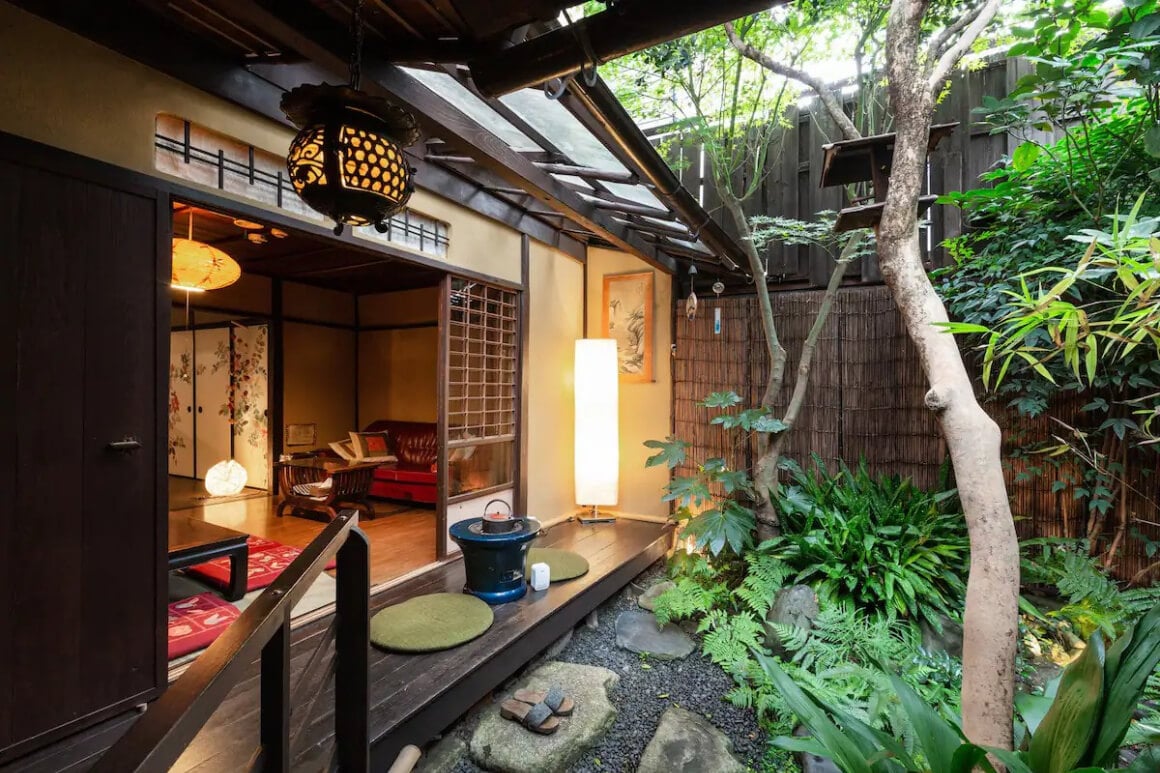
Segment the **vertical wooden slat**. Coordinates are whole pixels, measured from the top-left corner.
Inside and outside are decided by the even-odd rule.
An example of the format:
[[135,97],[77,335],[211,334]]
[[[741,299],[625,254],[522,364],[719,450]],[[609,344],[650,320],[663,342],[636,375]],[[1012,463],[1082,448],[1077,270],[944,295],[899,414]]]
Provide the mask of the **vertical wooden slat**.
[[352,773],[366,773],[369,769],[370,738],[369,733],[369,544],[364,532],[355,526],[337,553],[335,672],[335,745],[339,770]]
[[290,608],[287,607],[284,621],[262,649],[260,665],[260,749],[263,771],[290,771]]

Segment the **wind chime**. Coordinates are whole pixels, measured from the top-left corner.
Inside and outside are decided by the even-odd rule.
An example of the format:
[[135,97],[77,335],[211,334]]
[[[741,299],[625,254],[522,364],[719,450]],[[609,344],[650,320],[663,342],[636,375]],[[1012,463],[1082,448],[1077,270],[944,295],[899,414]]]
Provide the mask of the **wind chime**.
[[355,0],[352,15],[352,50],[349,68],[349,85],[307,84],[298,86],[283,96],[281,108],[288,118],[300,130],[290,145],[286,166],[294,188],[307,205],[335,221],[334,234],[341,235],[345,224],[357,227],[372,225],[382,234],[388,230],[387,220],[405,207],[413,192],[413,170],[405,158],[403,149],[417,141],[419,133],[415,117],[407,110],[360,90],[363,35],[362,0]]

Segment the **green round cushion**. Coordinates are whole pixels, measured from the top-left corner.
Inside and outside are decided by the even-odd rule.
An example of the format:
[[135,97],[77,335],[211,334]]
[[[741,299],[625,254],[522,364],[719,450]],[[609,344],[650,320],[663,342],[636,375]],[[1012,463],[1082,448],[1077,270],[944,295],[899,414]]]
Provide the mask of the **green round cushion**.
[[536,563],[548,563],[550,570],[550,581],[555,582],[579,577],[588,572],[589,564],[586,558],[575,552],[561,549],[549,548],[532,548],[528,550],[527,567],[527,573],[530,577],[530,566]]
[[392,651],[416,653],[444,650],[467,642],[483,634],[492,624],[494,617],[491,607],[479,598],[463,593],[439,593],[419,596],[381,610],[374,615],[370,622],[370,641],[377,646]]

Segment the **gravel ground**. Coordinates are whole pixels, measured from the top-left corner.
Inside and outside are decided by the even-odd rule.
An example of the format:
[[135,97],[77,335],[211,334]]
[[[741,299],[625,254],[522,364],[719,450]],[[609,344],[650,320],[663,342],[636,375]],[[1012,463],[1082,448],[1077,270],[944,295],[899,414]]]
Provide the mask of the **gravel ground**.
[[[598,609],[598,629],[592,630],[582,625],[575,630],[571,642],[552,659],[607,668],[620,675],[619,686],[610,692],[610,699],[618,711],[617,719],[600,744],[588,752],[572,769],[576,773],[631,773],[655,731],[665,709],[673,705],[701,714],[730,737],[738,760],[758,771],[768,741],[759,727],[753,712],[736,708],[721,698],[733,687],[731,679],[719,668],[701,657],[698,651],[684,660],[674,661],[644,660],[641,656],[616,647],[614,627],[616,617],[622,611],[638,609],[635,600],[622,591]],[[468,742],[479,717],[476,713],[465,718],[450,732]],[[633,581],[640,588],[645,588],[663,576],[663,566],[659,562]],[[477,773],[482,770],[465,758],[455,769],[456,773]]]

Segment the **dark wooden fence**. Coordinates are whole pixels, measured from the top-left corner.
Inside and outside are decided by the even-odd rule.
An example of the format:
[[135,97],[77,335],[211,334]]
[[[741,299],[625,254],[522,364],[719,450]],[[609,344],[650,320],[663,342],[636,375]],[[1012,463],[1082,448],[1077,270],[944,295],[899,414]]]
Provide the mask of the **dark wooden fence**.
[[[934,416],[922,406],[927,384],[914,349],[886,287],[880,286],[849,287],[840,291],[817,348],[804,409],[786,445],[786,456],[804,463],[815,453],[829,466],[841,459],[852,465],[864,458],[875,473],[902,475],[929,489],[937,486],[946,451]],[[686,319],[681,299],[677,303],[674,368],[674,434],[692,444],[684,474],[710,457],[724,456],[735,467],[751,467],[756,451],[752,439],[708,423],[712,412],[695,404],[714,391],[735,390],[751,405],[759,404],[769,369],[754,296],[728,296],[703,300],[694,321]],[[1087,519],[1087,506],[1075,497],[1073,485],[1053,491],[1055,481],[1066,481],[1077,472],[1073,468],[1054,469],[1033,458],[1008,460],[1008,488],[1020,536],[1084,537]],[[789,355],[788,372],[793,373],[803,340],[817,312],[822,290],[775,292],[772,299],[781,337]],[[1153,538],[1159,538],[1156,481],[1160,479],[1160,454],[1139,458],[1125,503],[1135,526]],[[1051,419],[1017,420],[1001,407],[988,406],[1003,428],[1005,438],[1031,442],[1062,432]],[[1126,540],[1114,572],[1126,580],[1151,563],[1140,540]],[[1086,400],[1075,397],[1057,402],[1047,414],[1074,425]],[[714,309],[721,308],[721,333],[714,334]],[[783,407],[792,386],[792,374],[777,405]],[[1028,464],[1046,467],[1041,475],[1026,475]],[[1110,513],[1105,534],[1111,536],[1115,515]]]
[[[930,172],[924,193],[939,194],[978,187],[977,178],[1020,143],[1004,134],[994,135],[970,113],[987,96],[1004,97],[1029,65],[1021,60],[1003,60],[957,76],[938,107],[934,123],[959,122],[960,126],[930,157]],[[838,210],[847,205],[843,188],[819,188],[823,144],[842,139],[835,125],[818,106],[791,109],[785,128],[779,129],[770,145],[765,177],[759,191],[743,203],[747,215],[777,215],[808,220],[821,210]],[[832,260],[818,247],[776,245],[767,248],[771,277],[788,288],[825,286],[832,269]],[[677,161],[683,186],[700,197],[705,208],[734,239],[738,233],[722,202],[699,146],[687,144],[668,150]],[[930,212],[923,242],[932,267],[945,264],[945,251],[939,246],[943,239],[958,235],[962,226],[959,209],[935,204]],[[853,264],[847,272],[847,283],[876,283],[882,280],[875,260],[870,259]],[[734,188],[741,189],[753,170],[739,170]]]

